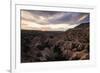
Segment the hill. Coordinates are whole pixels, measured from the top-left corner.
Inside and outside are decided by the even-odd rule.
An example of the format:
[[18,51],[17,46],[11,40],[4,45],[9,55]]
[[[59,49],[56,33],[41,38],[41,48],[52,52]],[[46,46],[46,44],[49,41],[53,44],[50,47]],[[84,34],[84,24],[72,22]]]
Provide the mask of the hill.
[[68,29],[70,30],[64,32],[62,31],[43,31],[27,30],[21,30],[21,61],[22,63],[31,62],[38,62],[55,61],[61,61],[78,60],[88,60],[89,58],[89,49],[90,51],[89,44],[89,23],[83,23],[78,26],[72,29]]

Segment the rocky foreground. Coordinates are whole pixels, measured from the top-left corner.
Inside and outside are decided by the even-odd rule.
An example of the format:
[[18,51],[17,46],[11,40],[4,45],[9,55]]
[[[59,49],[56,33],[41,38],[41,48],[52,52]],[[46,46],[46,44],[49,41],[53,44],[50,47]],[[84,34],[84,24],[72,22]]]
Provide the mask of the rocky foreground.
[[22,63],[33,62],[38,62],[55,61],[64,61],[81,60],[89,60],[89,49],[90,51],[89,45],[90,47],[89,42],[89,23],[83,23],[78,26],[72,29],[68,29],[70,30],[64,32],[60,31],[43,31],[27,30],[21,30],[21,61]]

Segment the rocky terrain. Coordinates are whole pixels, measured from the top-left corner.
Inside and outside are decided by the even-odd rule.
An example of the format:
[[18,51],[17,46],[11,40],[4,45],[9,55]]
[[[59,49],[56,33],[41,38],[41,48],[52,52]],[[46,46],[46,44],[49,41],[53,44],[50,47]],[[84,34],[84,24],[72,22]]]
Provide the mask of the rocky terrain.
[[83,23],[78,26],[72,29],[70,29],[66,31],[44,31],[28,30],[21,30],[21,61],[22,63],[33,62],[39,62],[56,61],[63,61],[80,60],[89,60],[89,49],[90,51],[89,45],[90,47],[89,42],[89,23]]

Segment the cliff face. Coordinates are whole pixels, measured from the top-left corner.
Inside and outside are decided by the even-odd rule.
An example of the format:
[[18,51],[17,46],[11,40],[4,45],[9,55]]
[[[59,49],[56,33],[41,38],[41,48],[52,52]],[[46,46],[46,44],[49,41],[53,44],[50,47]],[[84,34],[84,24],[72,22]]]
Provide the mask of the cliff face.
[[64,32],[60,31],[41,31],[25,30],[21,30],[21,61],[22,63],[31,62],[36,62],[53,61],[61,61],[78,60],[88,60],[89,58],[89,49],[90,51],[89,45],[90,47],[89,42],[89,23],[84,23],[72,29],[68,29],[70,30]]

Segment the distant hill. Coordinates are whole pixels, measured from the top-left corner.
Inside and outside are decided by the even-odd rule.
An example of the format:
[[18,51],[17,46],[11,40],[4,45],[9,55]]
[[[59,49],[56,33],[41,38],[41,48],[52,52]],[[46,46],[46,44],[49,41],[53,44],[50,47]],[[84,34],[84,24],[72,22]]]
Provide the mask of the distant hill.
[[74,28],[85,28],[89,27],[89,22],[87,23],[82,23],[78,26]]

